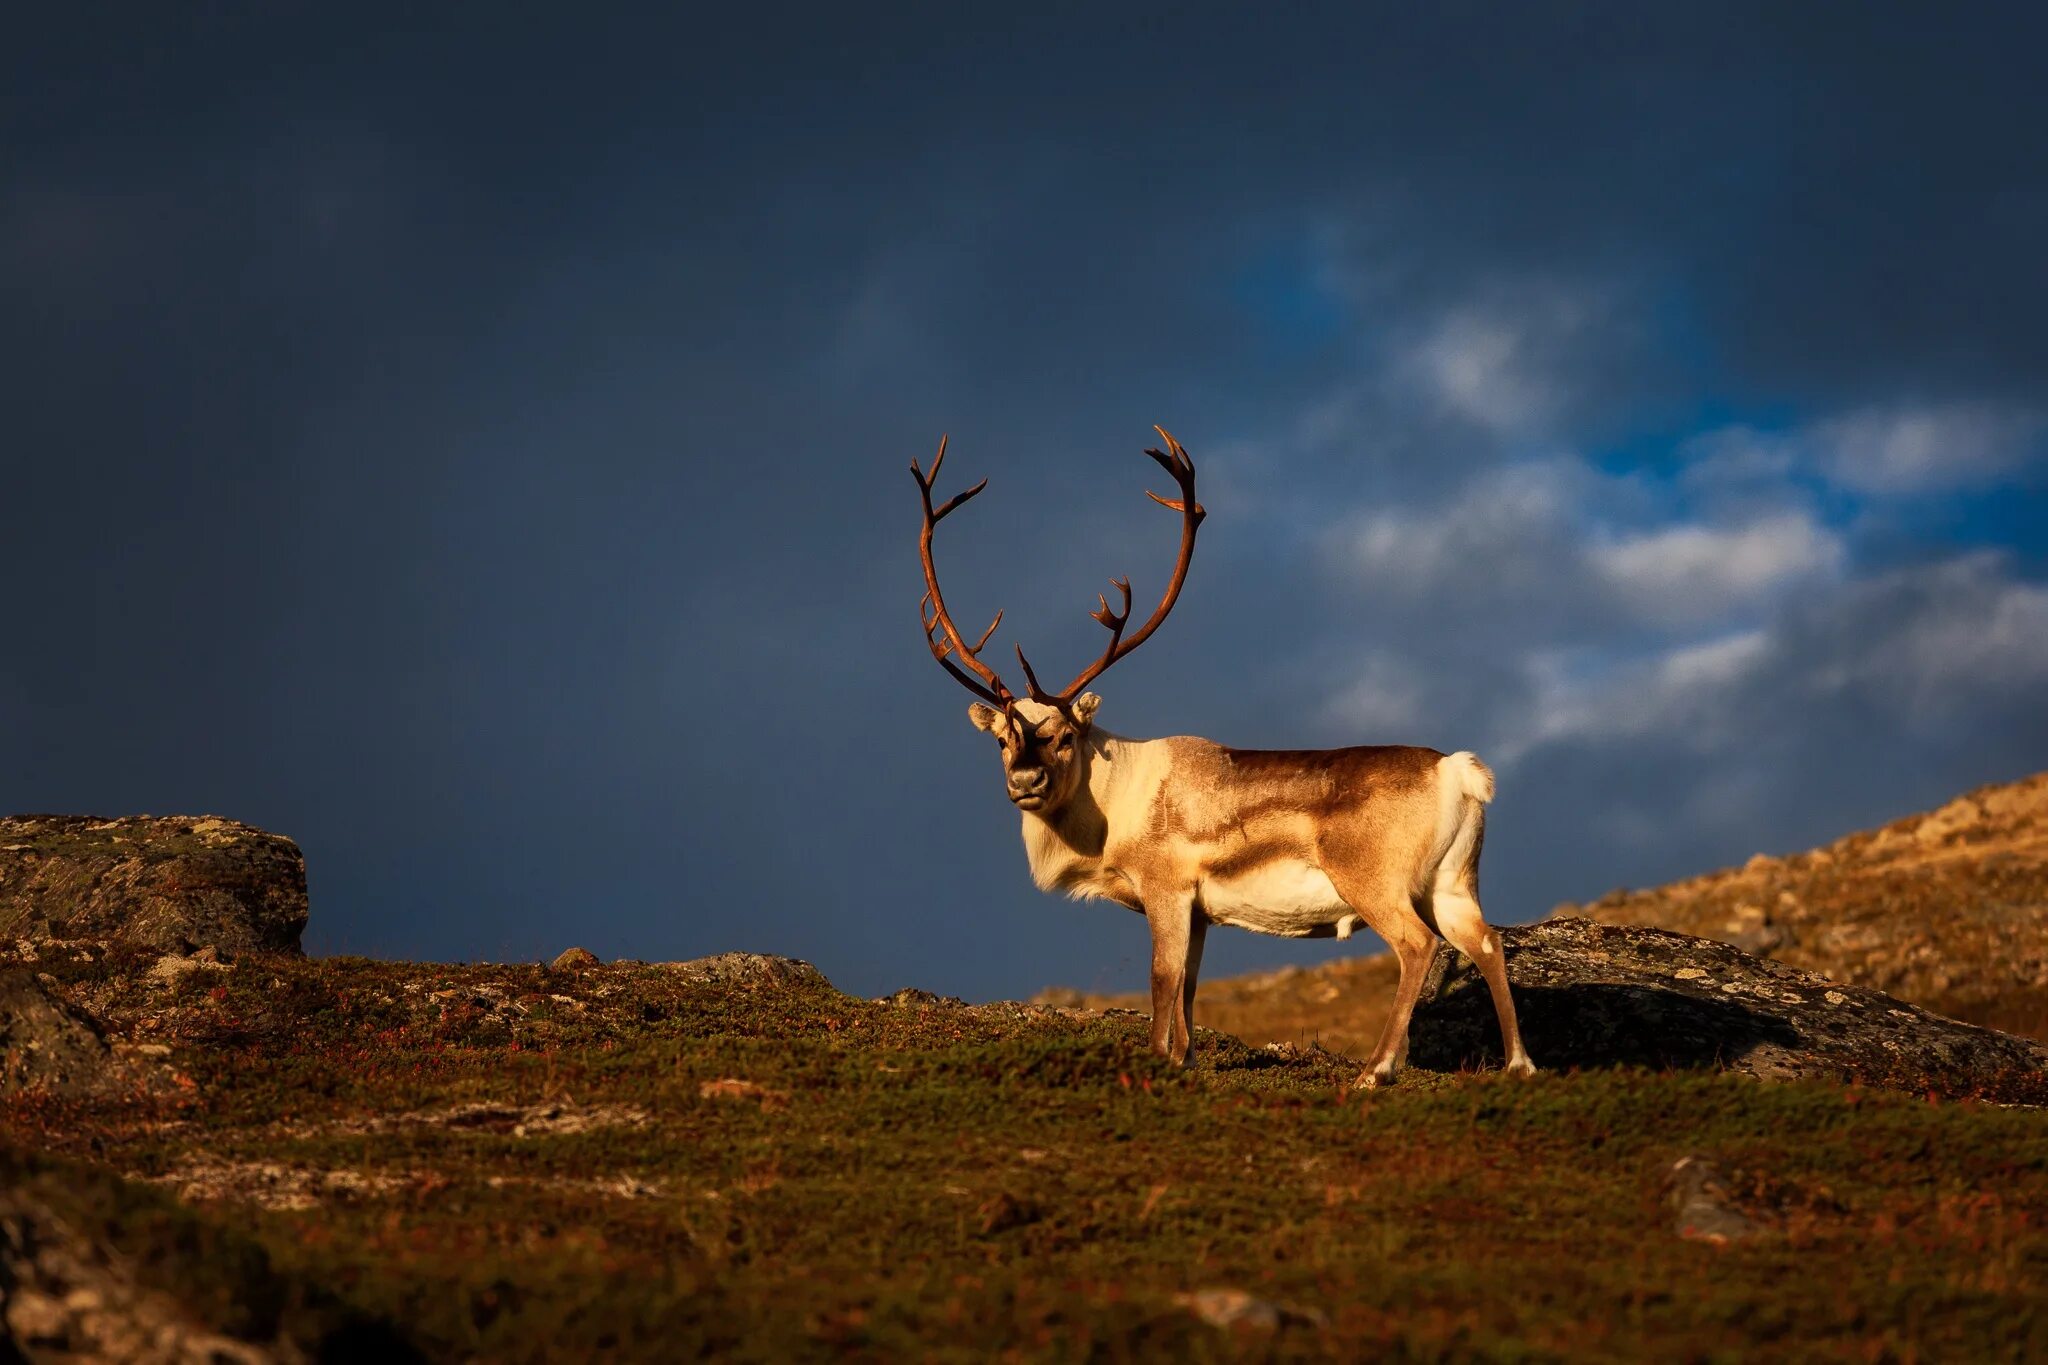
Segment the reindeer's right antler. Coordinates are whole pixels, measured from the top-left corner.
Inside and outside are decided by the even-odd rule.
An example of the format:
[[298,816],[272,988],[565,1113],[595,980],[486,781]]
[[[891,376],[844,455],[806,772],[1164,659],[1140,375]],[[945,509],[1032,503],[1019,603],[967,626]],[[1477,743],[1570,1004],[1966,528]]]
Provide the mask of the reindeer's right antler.
[[[995,631],[1003,615],[1000,610],[975,645],[969,647],[953,623],[942,597],[931,547],[937,522],[986,488],[986,479],[934,508],[931,491],[947,448],[947,438],[942,435],[929,475],[923,472],[914,457],[909,466],[922,494],[924,517],[919,546],[927,588],[919,607],[928,645],[935,659],[958,681],[982,698],[1008,711],[1016,699],[996,673],[977,657]],[[958,656],[957,665],[949,655]],[[977,677],[968,677],[968,669]]]

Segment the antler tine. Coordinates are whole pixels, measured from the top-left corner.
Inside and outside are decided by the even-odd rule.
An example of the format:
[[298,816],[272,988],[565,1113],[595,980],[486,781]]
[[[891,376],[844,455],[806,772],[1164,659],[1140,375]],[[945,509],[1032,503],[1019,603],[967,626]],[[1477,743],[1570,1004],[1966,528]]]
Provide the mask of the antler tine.
[[1100,611],[1089,614],[1111,631],[1111,639],[1102,654],[1053,699],[1066,708],[1087,684],[1144,642],[1172,610],[1189,570],[1197,529],[1207,512],[1195,499],[1195,469],[1189,453],[1162,427],[1154,426],[1167,448],[1167,452],[1147,448],[1146,453],[1175,479],[1182,497],[1174,502],[1147,491],[1148,498],[1182,514],[1183,524],[1179,553],[1167,587],[1160,602],[1146,622],[1126,639],[1123,632],[1129,616],[1131,596],[1128,578],[1112,581],[1121,591],[1124,607],[1121,617],[1111,610],[1105,598],[1099,595]]
[[978,640],[974,648],[977,654],[983,648],[999,626],[1004,612],[999,609],[994,618]]
[[1099,610],[1090,614],[1092,618],[1114,631],[1120,631],[1128,619],[1131,608],[1131,590],[1128,577],[1111,580],[1112,586],[1120,590],[1123,604],[1121,613],[1114,612],[1109,606],[1105,595],[1098,593]]
[[951,639],[941,639],[935,633],[941,625],[935,616],[926,615],[925,608],[931,598],[928,592],[920,601],[920,615],[924,622],[928,647],[936,660],[957,680],[986,700],[1008,707],[1009,701],[985,688],[959,668],[949,656],[953,651]]
[[1025,676],[1029,695],[1036,701],[1065,708],[1068,698],[1045,692],[1037,681],[1035,673],[1024,654],[1020,643],[1016,648],[1016,653]]
[[918,548],[928,588],[920,602],[920,617],[931,653],[947,672],[979,697],[1009,710],[1016,699],[994,671],[977,658],[1001,621],[1001,610],[974,646],[968,646],[949,615],[940,589],[931,545],[937,523],[987,487],[987,478],[935,508],[932,499],[932,489],[947,450],[948,438],[942,435],[928,475],[913,457],[909,466],[919,487],[923,506],[923,521]]

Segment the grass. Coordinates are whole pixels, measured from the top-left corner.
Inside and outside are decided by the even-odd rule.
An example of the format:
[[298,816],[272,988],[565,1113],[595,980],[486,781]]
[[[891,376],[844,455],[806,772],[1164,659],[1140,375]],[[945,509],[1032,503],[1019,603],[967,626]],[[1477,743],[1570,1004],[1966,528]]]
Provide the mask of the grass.
[[[2048,1358],[2048,1115],[1852,1088],[1762,1085],[1725,1075],[1601,1071],[1534,1079],[1413,1073],[1388,1092],[1349,1091],[1358,1064],[1319,1051],[1276,1056],[1212,1034],[1191,1071],[1168,1070],[1143,1053],[1143,1021],[1001,1007],[896,1006],[849,999],[824,986],[709,988],[660,968],[449,967],[252,957],[168,989],[144,987],[124,960],[50,967],[135,1039],[165,1043],[182,1083],[87,1103],[17,1095],[0,1108],[0,1128],[50,1198],[90,1202],[94,1225],[214,1323],[317,1342],[343,1324],[386,1323],[431,1359],[1045,1359],[1911,1360]],[[1723,1248],[1677,1237],[1662,1181],[1673,1160],[1696,1151],[1716,1160],[1764,1236]],[[1272,1333],[1205,1325],[1176,1296],[1229,1286],[1299,1310],[1304,1321]],[[194,1193],[194,1213],[115,1175]]]

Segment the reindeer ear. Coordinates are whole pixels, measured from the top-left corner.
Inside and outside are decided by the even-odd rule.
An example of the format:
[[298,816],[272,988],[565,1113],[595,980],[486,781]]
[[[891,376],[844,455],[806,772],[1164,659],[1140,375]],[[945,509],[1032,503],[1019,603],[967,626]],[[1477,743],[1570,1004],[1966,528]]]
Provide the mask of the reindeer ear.
[[1089,692],[1078,697],[1072,705],[1072,713],[1075,719],[1080,725],[1085,726],[1090,723],[1101,703],[1099,695]]
[[970,704],[968,712],[971,723],[978,729],[1000,735],[1003,722],[1003,714],[994,708],[980,702]]

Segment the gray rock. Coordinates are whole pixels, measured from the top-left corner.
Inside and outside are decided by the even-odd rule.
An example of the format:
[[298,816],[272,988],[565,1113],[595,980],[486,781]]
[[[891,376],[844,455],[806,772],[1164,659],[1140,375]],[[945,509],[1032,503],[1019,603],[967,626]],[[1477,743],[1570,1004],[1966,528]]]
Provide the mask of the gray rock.
[[308,910],[304,857],[292,840],[235,822],[209,817],[99,819],[80,816],[0,817],[0,941],[125,941],[161,951],[186,953],[210,946],[229,952],[258,951],[298,952]]
[[114,1068],[112,1050],[96,1019],[64,999],[54,988],[27,970],[0,971],[0,1095],[38,1089],[70,1094],[95,1089],[106,1082]]
[[[1767,1080],[1819,1078],[2013,1103],[2048,1103],[2048,1046],[1950,1019],[1885,995],[1752,955],[1726,943],[1663,930],[1566,918],[1500,931],[1525,1045],[1540,1069],[1634,1065],[1662,1069],[1720,1068]],[[1440,947],[1411,1028],[1411,1063],[1444,1071],[1500,1063],[1502,1044],[1485,984],[1467,959]]]

